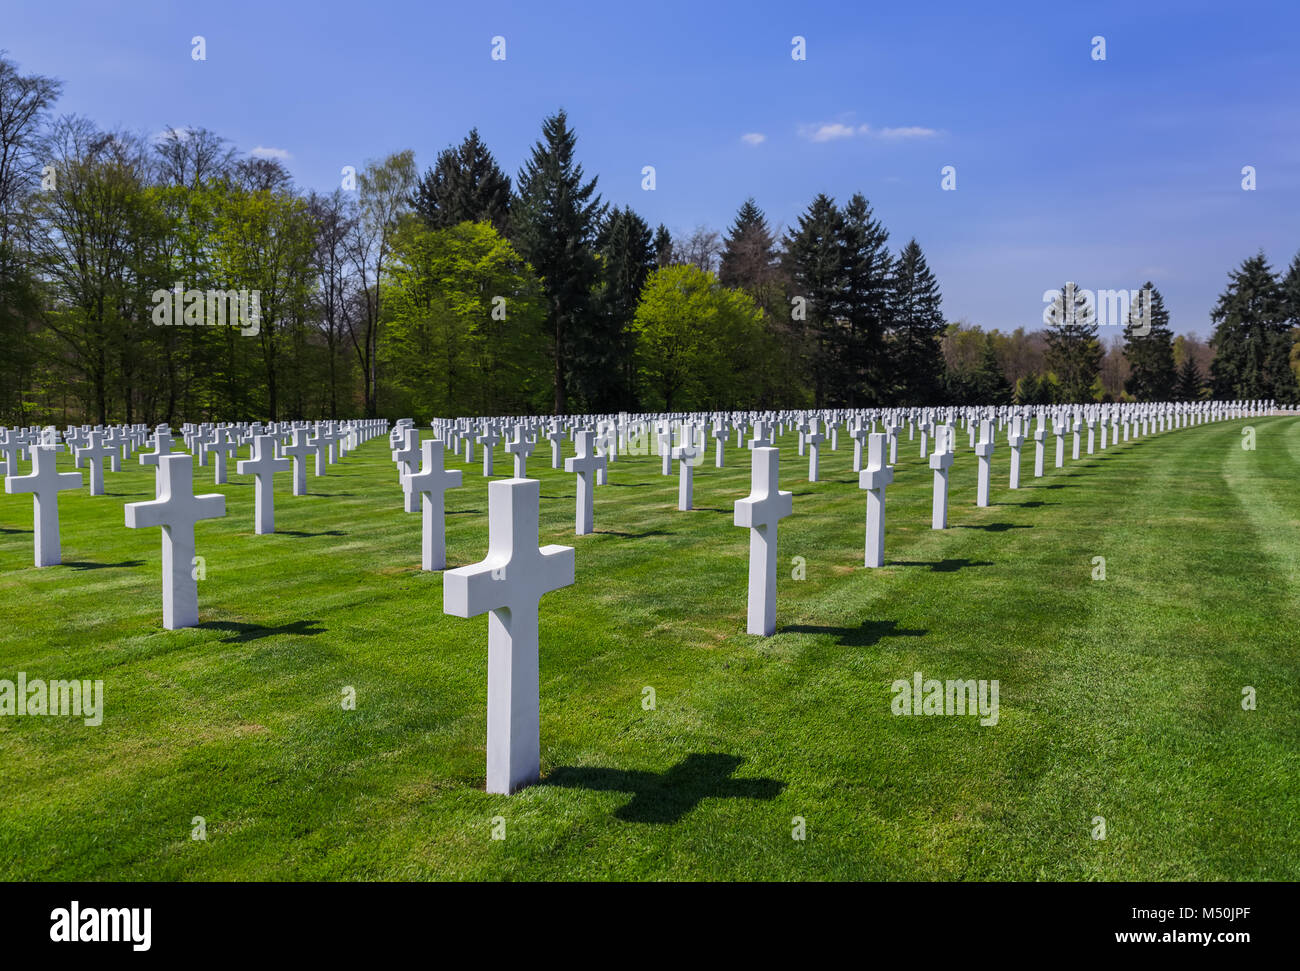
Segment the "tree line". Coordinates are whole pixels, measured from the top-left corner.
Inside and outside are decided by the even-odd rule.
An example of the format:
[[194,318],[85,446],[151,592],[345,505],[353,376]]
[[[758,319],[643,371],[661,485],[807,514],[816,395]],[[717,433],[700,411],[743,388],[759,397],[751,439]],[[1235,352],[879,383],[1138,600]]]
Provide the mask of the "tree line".
[[[1159,292],[1153,288],[1142,326],[1130,320],[1121,347],[1104,348],[1092,308],[1068,285],[1046,330],[1006,335],[948,323],[937,279],[915,238],[891,250],[889,233],[860,193],[841,203],[819,194],[788,230],[772,226],[754,199],[745,199],[725,234],[702,228],[678,237],[627,207],[608,204],[577,159],[577,137],[563,110],[546,119],[532,150],[512,180],[474,130],[421,173],[409,149],[369,162],[330,193],[301,190],[280,160],[238,155],[226,140],[205,128],[168,128],[154,138],[100,128],[87,118],[52,116],[61,83],[22,71],[0,54],[0,422],[172,422],[365,416],[874,406],[962,402],[1040,402],[1215,397],[1297,399],[1295,336],[1300,319],[1300,256],[1280,278],[1258,254],[1234,272],[1214,311],[1213,357],[1180,352]],[[211,293],[256,292],[257,328],[211,326]],[[1031,370],[1008,358],[1008,347],[1038,354]],[[181,309],[171,326],[159,326],[159,302]]]

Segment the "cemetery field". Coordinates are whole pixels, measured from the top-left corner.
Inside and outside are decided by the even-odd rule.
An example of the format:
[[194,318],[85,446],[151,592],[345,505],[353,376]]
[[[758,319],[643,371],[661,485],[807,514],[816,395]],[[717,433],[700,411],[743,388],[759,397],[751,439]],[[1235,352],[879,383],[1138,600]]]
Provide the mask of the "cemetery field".
[[[745,635],[748,532],[733,525],[733,502],[749,493],[750,453],[730,443],[725,470],[713,468],[712,444],[695,474],[694,511],[677,511],[677,475],[661,477],[657,457],[620,456],[596,494],[596,535],[574,537],[574,475],[551,470],[545,442],[528,462],[541,484],[541,541],[576,547],[576,584],[543,597],[540,610],[542,782],[509,797],[484,793],[488,619],[444,616],[441,574],[420,572],[420,515],[406,514],[386,435],[368,441],[295,498],[278,478],[275,535],[254,536],[252,477],[213,487],[211,467],[195,467],[196,491],[225,493],[228,517],[198,524],[200,627],[162,630],[159,531],[124,528],[122,503],[153,499],[153,471],[132,458],[96,498],[79,489],[59,496],[64,565],[33,568],[31,497],[0,496],[0,678],[103,680],[103,724],[66,717],[0,717],[0,880],[736,879],[741,880],[1300,880],[1300,418],[1216,422],[1150,436],[1071,461],[1034,480],[1032,441],[1025,445],[1020,490],[1007,490],[1009,448],[994,453],[992,505],[975,507],[976,458],[959,432],[946,531],[930,530],[931,468],[903,433],[886,505],[886,567],[863,569],[864,504],[847,435],[822,447],[822,482],[810,483],[792,431],[781,438],[781,486],[794,492],[794,514],[780,524],[776,636]],[[922,677],[998,681],[999,720],[894,715],[892,683]],[[461,487],[446,493],[448,566],[479,562],[487,549],[487,488],[477,450]],[[1256,449],[1242,449],[1244,425],[1255,428]],[[498,445],[495,470],[510,473],[509,456]],[[799,816],[807,838],[791,839]]]

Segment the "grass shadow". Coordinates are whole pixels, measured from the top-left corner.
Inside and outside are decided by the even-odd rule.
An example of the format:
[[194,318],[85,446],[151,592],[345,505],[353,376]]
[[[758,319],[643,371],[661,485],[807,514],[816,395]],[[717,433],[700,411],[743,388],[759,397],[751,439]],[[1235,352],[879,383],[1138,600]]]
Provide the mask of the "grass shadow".
[[75,570],[81,571],[111,568],[126,568],[142,566],[145,562],[141,560],[129,560],[116,563],[104,563],[88,561],[65,561],[62,565]]
[[1020,529],[1035,528],[1030,524],[991,523],[989,524],[956,524],[956,528],[964,528],[984,530],[990,532],[1005,532],[1014,529]]
[[221,643],[244,643],[271,636],[286,635],[312,636],[326,632],[324,628],[319,627],[319,621],[300,620],[276,627],[268,627],[263,625],[232,622],[207,622],[196,625],[201,628],[228,632],[231,636],[221,640]]
[[327,536],[338,537],[347,535],[344,531],[333,530],[318,532],[311,532],[295,530],[277,530],[275,534],[280,535],[304,538]]
[[838,637],[840,645],[854,647],[866,647],[873,646],[885,637],[917,637],[926,635],[929,631],[921,629],[900,629],[896,620],[886,621],[866,621],[856,628],[809,625],[790,625],[778,630],[777,633],[802,633],[818,635],[830,635]]
[[741,757],[715,753],[693,753],[663,773],[591,767],[558,766],[542,781],[543,785],[584,789],[601,792],[612,791],[632,793],[632,799],[615,812],[615,817],[625,822],[657,824],[671,824],[680,820],[703,800],[712,798],[773,799],[781,792],[785,784],[775,779],[736,779],[731,776],[743,762]]
[[889,566],[916,567],[929,567],[932,572],[948,573],[971,567],[978,567],[994,565],[992,561],[975,561],[968,559],[950,559],[935,561],[889,561],[884,565]]

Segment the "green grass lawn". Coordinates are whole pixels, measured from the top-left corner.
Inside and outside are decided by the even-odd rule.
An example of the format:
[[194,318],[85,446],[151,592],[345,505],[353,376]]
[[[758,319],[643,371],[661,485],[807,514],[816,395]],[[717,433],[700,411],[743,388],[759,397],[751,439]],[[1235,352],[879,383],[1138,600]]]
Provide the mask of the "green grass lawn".
[[[1300,879],[1300,419],[1281,416],[1198,426],[1119,445],[1067,465],[1034,480],[1032,441],[1025,448],[1020,491],[1006,489],[1009,449],[998,445],[991,507],[975,507],[976,460],[962,432],[952,476],[949,530],[930,530],[931,471],[904,434],[887,503],[886,569],[862,569],[864,505],[847,436],[822,454],[822,482],[810,483],[792,433],[782,438],[782,487],[794,491],[794,515],[781,523],[776,637],[744,634],[748,534],[732,524],[733,501],[748,493],[749,453],[728,447],[726,470],[697,469],[694,512],[676,511],[676,484],[653,457],[621,457],[596,495],[596,536],[573,536],[574,476],[551,470],[544,442],[528,468],[542,482],[541,542],[576,546],[577,583],[541,601],[542,782],[511,797],[485,794],[487,619],[444,616],[441,575],[420,572],[420,515],[406,513],[385,436],[369,442],[295,499],[280,476],[274,536],[253,535],[252,477],[213,488],[210,468],[195,469],[200,492],[224,491],[228,517],[198,524],[201,628],[162,630],[159,531],[124,528],[122,503],[152,498],[153,469],[107,473],[108,496],[61,495],[63,566],[32,568],[31,497],[0,496],[0,677],[103,679],[106,702],[100,728],[67,717],[0,717],[0,879],[943,879],[1155,880]],[[893,716],[891,683],[920,671],[928,678],[998,679],[1001,719]],[[487,548],[487,488],[477,453],[461,488],[446,494],[449,565],[478,562]],[[1258,449],[1242,450],[1242,425],[1257,428]],[[1241,709],[1243,686],[1257,689],[1258,710]],[[191,840],[192,817],[206,819],[207,841]],[[1107,839],[1092,839],[1093,816],[1106,818]],[[793,817],[806,819],[806,840],[791,839]],[[341,708],[344,687],[356,688],[356,711]],[[1105,557],[1106,580],[1093,580],[1096,556]],[[505,840],[492,839],[494,817],[503,817]],[[656,708],[643,709],[643,688],[654,688]],[[511,471],[499,446],[496,470]]]

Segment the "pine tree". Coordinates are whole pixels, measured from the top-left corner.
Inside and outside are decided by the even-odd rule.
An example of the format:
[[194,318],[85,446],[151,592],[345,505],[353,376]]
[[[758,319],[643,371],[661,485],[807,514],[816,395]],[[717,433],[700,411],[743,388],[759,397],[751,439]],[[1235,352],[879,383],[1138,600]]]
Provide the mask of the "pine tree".
[[1188,354],[1178,372],[1176,384],[1172,394],[1174,400],[1182,402],[1191,402],[1201,400],[1204,383],[1203,378],[1194,356]]
[[1159,291],[1148,280],[1137,300],[1132,304],[1124,335],[1124,354],[1130,366],[1130,376],[1125,382],[1125,390],[1137,400],[1143,402],[1168,400],[1177,382],[1178,376],[1174,361],[1172,332],[1169,326],[1169,315]]
[[840,237],[844,267],[838,303],[848,331],[842,335],[842,352],[838,392],[833,401],[852,407],[868,404],[880,405],[888,402],[894,377],[886,363],[885,339],[889,324],[893,259],[888,249],[888,232],[874,216],[866,198],[857,192],[843,209]]
[[574,352],[574,383],[589,410],[607,412],[634,409],[634,354],[632,324],[646,280],[655,267],[652,233],[647,223],[629,207],[614,209],[605,221],[598,242],[601,265],[600,280],[594,302],[591,339]]
[[656,269],[663,269],[673,264],[674,243],[670,231],[661,223],[654,232],[653,247]]
[[1211,342],[1217,352],[1210,368],[1213,391],[1216,398],[1275,399],[1285,402],[1296,400],[1295,374],[1290,370],[1291,330],[1287,317],[1287,300],[1282,286],[1261,252],[1245,260],[1230,276],[1230,282],[1210,315],[1216,326]]
[[1045,335],[1048,346],[1047,362],[1059,383],[1058,395],[1063,403],[1080,403],[1093,401],[1094,387],[1100,373],[1102,353],[1094,311],[1085,294],[1072,282],[1068,282],[1061,290],[1049,312],[1051,323]]
[[892,349],[890,383],[893,389],[892,403],[904,405],[925,405],[939,401],[943,388],[944,366],[941,338],[946,326],[941,307],[942,299],[935,276],[929,268],[919,244],[912,238],[903,249],[893,267],[891,300],[889,315],[891,324],[890,345]]
[[799,218],[798,226],[787,235],[783,262],[791,283],[793,301],[803,301],[795,304],[793,314],[799,333],[799,346],[793,350],[802,358],[810,375],[815,407],[824,407],[835,393],[834,383],[840,372],[838,364],[844,349],[843,328],[839,316],[839,301],[844,281],[844,257],[841,240],[843,218],[832,198],[820,193]]
[[995,405],[1010,404],[1013,398],[1013,389],[997,356],[993,334],[985,334],[985,340],[979,367],[970,380],[974,403],[985,405]]
[[584,182],[582,166],[575,161],[576,134],[569,128],[564,110],[544,120],[542,138],[535,145],[518,178],[519,195],[512,208],[513,243],[541,279],[548,304],[547,324],[551,335],[554,366],[554,410],[557,415],[568,411],[569,369],[575,350],[591,339],[589,331],[591,293],[599,272],[594,248],[604,209],[596,191],[597,178]]
[[460,146],[446,149],[439,153],[434,167],[427,170],[417,185],[412,202],[415,209],[431,229],[445,229],[466,221],[489,221],[500,234],[507,230],[511,189],[509,178],[500,168],[475,129],[471,130]]

